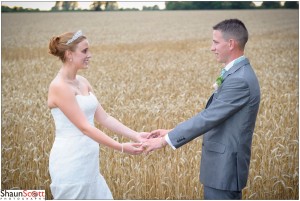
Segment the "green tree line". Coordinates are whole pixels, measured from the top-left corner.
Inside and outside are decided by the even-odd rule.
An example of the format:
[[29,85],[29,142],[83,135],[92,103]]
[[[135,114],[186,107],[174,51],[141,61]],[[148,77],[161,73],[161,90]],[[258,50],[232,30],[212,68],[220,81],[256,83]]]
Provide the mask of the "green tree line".
[[[264,1],[260,6],[256,6],[252,1],[169,1],[165,3],[166,6],[165,10],[205,10],[228,9],[278,9],[282,8],[289,9],[299,9],[299,5],[298,1],[286,1],[283,5],[277,1]],[[79,6],[77,1],[56,1],[54,6],[49,11],[53,12],[66,11],[114,11],[135,10],[139,10],[134,8],[129,8],[124,9],[124,8],[119,9],[118,3],[115,1],[96,1],[92,2],[89,9],[82,10]],[[15,7],[11,8],[2,4],[1,8],[1,12],[39,12],[39,9],[30,9],[19,7]],[[159,7],[156,5],[152,7],[148,7],[144,6],[143,9],[144,11],[153,10],[159,10]]]
[[166,10],[201,10],[222,9],[269,9],[290,8],[297,9],[299,8],[298,1],[288,1],[284,2],[283,6],[277,1],[264,1],[260,6],[256,6],[252,1],[203,1],[195,1],[191,2],[185,1],[186,2],[180,1],[169,1],[171,2],[166,2]]
[[17,7],[16,6],[12,8],[4,5],[1,5],[1,12],[38,12],[41,10],[37,9],[31,9],[27,8]]

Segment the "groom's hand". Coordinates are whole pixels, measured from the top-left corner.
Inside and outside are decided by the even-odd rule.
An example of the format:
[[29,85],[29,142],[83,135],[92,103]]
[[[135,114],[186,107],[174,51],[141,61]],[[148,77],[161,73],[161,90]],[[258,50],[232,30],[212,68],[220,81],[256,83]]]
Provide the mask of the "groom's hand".
[[151,132],[140,132],[138,136],[136,136],[136,140],[135,141],[139,142],[143,142],[147,141],[147,139],[155,138],[164,136],[166,134],[162,134],[161,136],[161,131],[162,133],[166,130],[160,129],[156,130],[155,130],[150,133]]
[[151,132],[151,138],[163,137],[172,130],[160,129],[158,129]]
[[138,136],[137,134],[135,141],[138,142],[144,142],[148,141],[148,139],[163,137],[169,132],[172,130],[158,129],[151,132],[152,133],[146,132],[140,132]]
[[164,138],[165,137],[161,137],[157,138],[152,138],[143,143],[142,146],[144,149],[144,151],[147,155],[150,152],[155,150],[166,146],[167,144],[167,143]]

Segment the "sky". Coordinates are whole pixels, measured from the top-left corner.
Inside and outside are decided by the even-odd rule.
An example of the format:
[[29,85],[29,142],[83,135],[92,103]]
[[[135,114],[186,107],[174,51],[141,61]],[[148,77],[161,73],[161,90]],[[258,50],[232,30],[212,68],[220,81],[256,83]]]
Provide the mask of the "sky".
[[[49,10],[55,5],[55,1],[3,1],[2,0],[1,5],[5,5],[11,7],[17,6],[19,7],[36,9],[37,8],[40,10]],[[141,10],[142,10],[143,6],[151,6],[151,7],[155,5],[159,6],[160,10],[165,8],[165,1],[118,1],[119,8],[137,8]],[[80,9],[89,9],[89,5],[93,2],[89,1],[78,1]]]

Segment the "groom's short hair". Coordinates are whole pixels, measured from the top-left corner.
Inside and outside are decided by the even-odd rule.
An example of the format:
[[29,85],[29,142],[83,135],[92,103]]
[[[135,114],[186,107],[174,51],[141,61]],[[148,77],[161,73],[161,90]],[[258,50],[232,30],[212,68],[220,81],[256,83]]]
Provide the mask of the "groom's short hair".
[[248,32],[243,22],[237,19],[227,19],[229,20],[225,20],[213,26],[213,30],[216,30],[221,31],[225,40],[229,40],[231,38],[235,39],[238,43],[241,49],[244,49],[246,44],[248,40]]

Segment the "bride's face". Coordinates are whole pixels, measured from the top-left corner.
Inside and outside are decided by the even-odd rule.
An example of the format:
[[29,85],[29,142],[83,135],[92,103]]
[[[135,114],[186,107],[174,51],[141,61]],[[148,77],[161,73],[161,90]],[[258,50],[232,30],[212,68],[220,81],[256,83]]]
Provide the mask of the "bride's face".
[[88,66],[91,56],[92,56],[90,51],[89,48],[89,44],[87,39],[84,39],[84,40],[77,44],[77,47],[75,51],[73,52],[72,53],[73,62],[79,69],[82,68],[88,68]]

